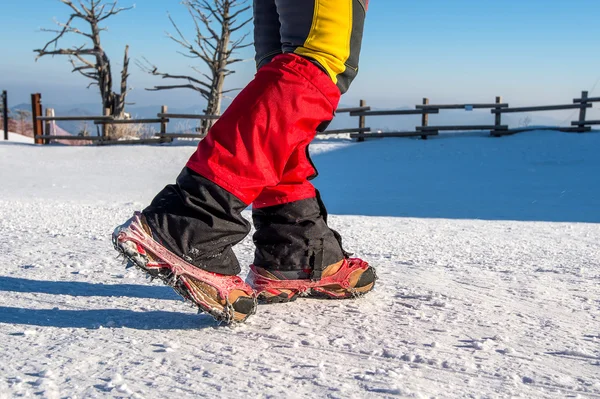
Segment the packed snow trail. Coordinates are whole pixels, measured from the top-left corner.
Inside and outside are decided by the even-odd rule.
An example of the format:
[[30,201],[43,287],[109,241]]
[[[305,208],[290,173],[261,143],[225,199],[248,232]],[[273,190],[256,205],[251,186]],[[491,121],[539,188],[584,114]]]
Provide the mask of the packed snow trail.
[[[600,397],[600,224],[500,221],[331,215],[331,225],[343,233],[345,247],[377,266],[380,279],[374,292],[361,299],[342,301],[299,300],[288,304],[259,306],[258,312],[243,325],[225,328],[183,303],[169,288],[147,281],[135,270],[125,271],[110,243],[112,228],[148,202],[156,191],[172,181],[194,147],[137,147],[77,148],[0,145],[0,257],[3,266],[0,281],[0,397],[128,397],[149,398],[178,397],[320,397],[343,398],[376,397]],[[319,163],[363,144],[323,142],[314,147],[321,152]],[[235,249],[242,265],[248,265],[254,256],[251,235]],[[388,146],[414,145],[406,140],[386,140]],[[462,154],[448,147],[448,163]],[[366,152],[365,166],[379,154]],[[399,159],[389,159],[390,167],[398,167]],[[573,171],[585,177],[588,168]],[[553,179],[557,188],[566,181]]]

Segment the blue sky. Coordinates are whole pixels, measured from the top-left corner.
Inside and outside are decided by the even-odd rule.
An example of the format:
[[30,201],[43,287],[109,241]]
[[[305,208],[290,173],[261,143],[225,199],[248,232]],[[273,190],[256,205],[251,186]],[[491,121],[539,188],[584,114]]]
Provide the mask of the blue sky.
[[[416,104],[425,96],[436,102],[490,102],[498,94],[513,105],[561,103],[569,102],[582,90],[590,90],[600,77],[600,2],[593,0],[562,1],[556,0],[508,0],[502,1],[458,0],[403,1],[399,0],[371,0],[365,30],[360,74],[342,102],[353,104],[363,97],[371,104],[382,108]],[[98,97],[94,89],[86,90],[86,79],[70,74],[70,65],[65,57],[43,58],[36,62],[32,49],[42,47],[52,34],[39,32],[40,27],[53,28],[53,18],[66,22],[70,9],[56,0],[28,0],[26,8],[20,0],[3,1],[3,13],[0,17],[0,89],[8,89],[12,104],[27,101],[31,92],[41,92],[46,103],[71,104],[96,102]],[[135,9],[108,20],[109,31],[103,34],[103,42],[114,64],[115,73],[120,70],[124,45],[129,43],[132,60],[146,57],[162,69],[177,73],[188,73],[189,60],[177,54],[178,46],[165,37],[165,31],[173,31],[167,18],[168,11],[191,37],[193,31],[189,18],[178,0],[138,0]],[[192,91],[147,92],[143,89],[163,82],[143,73],[131,62],[131,100],[139,105],[166,104],[172,106],[201,105],[202,100]],[[254,72],[254,63],[250,61],[239,66],[226,86],[239,88],[250,80]],[[134,1],[120,0],[120,6],[133,5]],[[252,59],[253,51],[249,50],[241,56]],[[600,95],[600,83],[593,94]]]

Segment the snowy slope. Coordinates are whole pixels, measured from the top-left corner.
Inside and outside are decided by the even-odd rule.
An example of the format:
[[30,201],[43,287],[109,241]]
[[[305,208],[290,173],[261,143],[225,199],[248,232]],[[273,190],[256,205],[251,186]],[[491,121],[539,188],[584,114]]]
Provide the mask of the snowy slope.
[[[35,140],[31,137],[24,136],[20,134],[14,133],[13,133],[9,131],[8,140],[8,142],[17,143],[22,143],[33,144]],[[5,141],[4,138],[4,131],[0,129],[0,141]]]
[[[114,226],[145,205],[160,188],[174,179],[194,147],[42,147],[0,144],[0,339],[0,397],[136,397],[141,398],[190,397],[317,397],[346,398],[379,397],[600,397],[600,224],[574,222],[597,221],[598,191],[581,192],[566,204],[593,212],[588,220],[575,220],[566,208],[549,207],[568,216],[558,223],[525,210],[511,213],[516,222],[486,211],[482,220],[467,219],[453,200],[427,213],[397,217],[393,209],[413,204],[402,199],[407,180],[380,180],[378,171],[408,169],[422,156],[420,167],[411,169],[415,183],[431,178],[426,159],[436,164],[436,170],[498,168],[515,178],[534,161],[537,179],[518,181],[506,200],[546,195],[560,189],[582,190],[581,179],[596,184],[600,135],[546,133],[485,140],[475,137],[424,142],[401,139],[359,144],[346,141],[320,141],[312,147],[323,176],[316,180],[334,210],[330,223],[343,233],[347,248],[376,265],[381,278],[375,291],[362,299],[338,302],[302,299],[290,304],[263,306],[244,326],[220,327],[207,315],[198,315],[167,288],[145,280],[135,271],[125,271],[112,250],[109,237]],[[235,249],[243,265],[252,262],[253,249],[250,236]],[[355,188],[369,189],[371,198],[379,198],[377,213],[367,201],[346,196]],[[470,207],[477,209],[495,208],[494,198],[483,196]],[[443,181],[439,186],[440,201],[452,191]],[[567,154],[581,162],[556,166]],[[367,181],[350,172],[360,169],[373,178]],[[485,183],[484,173],[464,176]],[[343,195],[351,205],[342,210]],[[530,152],[533,147],[540,149],[534,158]]]

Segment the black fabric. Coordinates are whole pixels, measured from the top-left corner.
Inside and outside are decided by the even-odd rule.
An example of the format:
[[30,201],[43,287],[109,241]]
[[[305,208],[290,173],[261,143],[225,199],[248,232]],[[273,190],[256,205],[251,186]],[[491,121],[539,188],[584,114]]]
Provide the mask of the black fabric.
[[154,199],[151,204],[143,213],[152,231],[165,247],[190,263],[207,271],[236,276],[241,270],[240,265],[231,247],[241,241],[250,231],[250,223],[242,217],[241,213],[247,205],[227,191],[186,167],[178,177],[175,184],[166,186]]
[[[319,8],[319,2],[315,0],[253,0],[255,61],[258,69],[269,62],[277,55],[283,53],[295,53],[298,47],[309,46],[311,31],[314,26],[315,13]],[[337,76],[337,85],[342,94],[346,92],[357,74],[366,13],[365,0],[344,0],[352,2],[352,17],[348,58],[345,63],[345,70]],[[314,63],[326,73],[329,73],[318,61],[311,59]],[[319,17],[325,19],[327,15]]]
[[[327,225],[328,214],[319,190],[316,190],[316,197],[322,217]],[[343,249],[343,244],[341,235],[335,230],[331,229],[331,230],[334,235],[343,253],[345,258],[352,257],[353,253],[348,252]]]
[[337,84],[343,94],[346,92],[352,82],[358,74],[359,60],[364,29],[364,25],[366,16],[366,8],[363,0],[353,0],[352,11],[353,11],[352,24],[352,29],[350,43],[350,53],[348,58],[346,61],[346,70],[343,74],[339,75]]
[[283,53],[280,34],[281,24],[279,20],[279,16],[275,2],[275,0],[253,0],[253,7],[254,37],[255,57],[257,69],[259,69],[277,55]]
[[286,204],[257,209],[253,209],[253,219],[256,231],[253,237],[256,248],[254,264],[267,270],[276,271],[294,271],[301,272],[297,278],[311,278],[317,280],[321,278],[321,272],[328,266],[344,259],[345,255],[338,234],[327,226],[327,214],[319,198],[311,198]]

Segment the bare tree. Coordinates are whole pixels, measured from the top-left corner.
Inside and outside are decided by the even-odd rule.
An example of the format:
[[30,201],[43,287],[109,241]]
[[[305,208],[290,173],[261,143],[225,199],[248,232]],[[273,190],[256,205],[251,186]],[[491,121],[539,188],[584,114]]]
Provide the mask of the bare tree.
[[[205,115],[220,115],[223,94],[240,89],[223,90],[225,78],[235,72],[229,66],[245,60],[232,57],[236,51],[245,47],[251,46],[252,42],[246,42],[249,32],[234,40],[232,36],[250,22],[252,18],[237,22],[240,15],[250,9],[246,0],[185,0],[181,3],[186,7],[195,25],[195,37],[193,42],[189,42],[170,15],[169,19],[177,33],[175,36],[167,33],[168,37],[183,47],[186,52],[178,52],[188,58],[201,60],[208,69],[208,74],[195,66],[191,67],[199,76],[198,77],[160,72],[157,67],[144,58],[144,63],[138,61],[138,66],[148,73],[166,79],[174,79],[184,81],[180,84],[157,86],[149,90],[153,91],[184,88],[194,90],[201,94],[207,101]],[[205,133],[210,128],[212,121],[203,120],[201,130]]]
[[26,120],[31,117],[31,112],[26,110],[21,109],[17,109],[19,110],[16,110],[17,117],[19,121],[19,133],[23,135],[25,135],[27,128]]
[[[120,118],[124,115],[127,86],[129,58],[128,54],[129,46],[126,44],[121,78],[120,93],[114,93],[113,88],[113,80],[110,60],[101,44],[100,33],[107,30],[106,26],[101,28],[100,24],[109,18],[134,7],[127,7],[119,8],[116,1],[108,3],[103,0],[79,0],[77,6],[71,0],[59,0],[72,9],[72,13],[66,23],[56,22],[59,27],[58,29],[42,29],[42,31],[55,33],[57,35],[41,49],[33,50],[38,53],[36,60],[47,55],[67,55],[73,67],[72,72],[77,72],[87,78],[92,80],[88,88],[94,85],[98,86],[102,100],[103,111],[109,109],[110,115]],[[69,48],[58,48],[58,41],[67,34],[73,34],[83,36],[89,43]],[[81,21],[88,25],[89,30],[81,29],[73,25]]]

